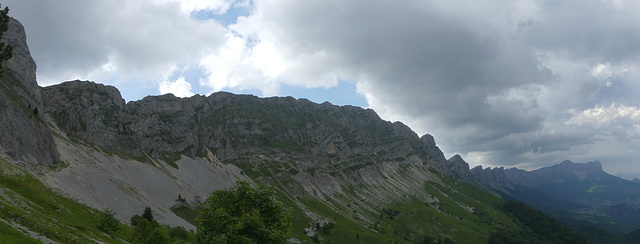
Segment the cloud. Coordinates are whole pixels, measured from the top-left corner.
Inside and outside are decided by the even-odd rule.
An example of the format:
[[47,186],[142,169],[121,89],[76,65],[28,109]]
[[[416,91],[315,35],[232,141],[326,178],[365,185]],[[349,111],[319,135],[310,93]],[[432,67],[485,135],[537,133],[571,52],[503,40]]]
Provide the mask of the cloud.
[[[175,1],[126,1],[122,0],[110,1],[86,1],[64,0],[55,2],[45,1],[9,1],[5,4],[11,8],[11,15],[19,19],[26,27],[30,47],[38,66],[38,80],[40,84],[47,85],[77,78],[99,80],[108,80],[115,85],[130,82],[139,82],[156,83],[163,77],[168,76],[167,71],[173,71],[182,65],[197,62],[202,54],[202,50],[217,48],[225,42],[226,28],[213,21],[198,21],[190,18],[190,13],[182,10],[188,11],[196,7]],[[216,7],[211,4],[206,7]]]
[[[471,162],[507,165],[531,165],[558,162],[565,159],[580,160],[610,159],[623,163],[594,147],[605,140],[599,132],[566,122],[571,115],[568,111],[583,111],[598,104],[616,103],[638,106],[640,102],[632,92],[640,87],[632,81],[638,78],[638,48],[637,21],[633,21],[638,4],[630,1],[607,2],[595,1],[578,2],[502,1],[475,1],[464,6],[446,1],[428,1],[381,2],[333,1],[294,3],[290,1],[267,1],[256,3],[253,14],[232,27],[240,36],[253,38],[259,46],[264,40],[283,63],[275,77],[276,82],[291,83],[301,80],[313,84],[331,84],[330,80],[344,79],[356,82],[358,91],[365,95],[370,106],[387,119],[404,121],[419,133],[433,133],[441,147],[449,154],[458,153],[469,156]],[[615,120],[615,124],[631,130],[635,127]]]
[[[184,67],[194,67],[203,71],[196,88],[182,90],[201,93],[223,90],[246,91],[265,96],[278,95],[281,87],[331,88],[343,81],[350,81],[384,119],[403,121],[420,134],[431,133],[448,156],[458,153],[474,164],[537,166],[566,160],[583,161],[601,160],[613,170],[633,169],[628,164],[640,155],[634,148],[640,147],[640,140],[633,133],[637,132],[640,83],[640,53],[637,14],[640,10],[640,1],[587,1],[484,0],[461,3],[444,0],[410,1],[301,1],[190,1],[168,0],[140,1],[26,1],[10,0],[11,13],[26,25],[33,54],[39,66],[37,79],[44,84],[85,77],[96,80],[108,80],[116,85],[144,81],[162,89],[187,83],[172,77],[187,77]],[[201,11],[217,15],[225,15],[239,6],[248,11],[234,21],[199,20],[192,16]]]
[[635,123],[640,123],[640,109],[636,107],[612,104],[609,107],[599,106],[582,111],[578,113],[574,111],[571,111],[575,114],[565,123],[568,125],[585,125],[585,124],[593,126],[597,128],[609,126],[613,123],[617,124],[623,120]]
[[178,79],[172,82],[168,81],[162,81],[159,86],[159,90],[161,94],[165,94],[170,93],[178,97],[190,97],[194,95],[195,95],[192,91],[192,87],[190,83],[186,81],[184,77],[179,77]]
[[[504,30],[512,31],[516,20],[506,15],[495,18],[492,13],[495,8],[489,3],[474,3],[472,7],[463,9],[443,1],[364,4],[357,2],[326,1],[321,4],[315,3],[292,4],[288,2],[267,2],[258,4],[255,14],[239,22],[235,29],[246,36],[256,36],[258,40],[268,39],[281,58],[289,61],[278,77],[286,82],[301,80],[314,84],[331,83],[320,79],[328,80],[341,78],[356,81],[360,92],[367,96],[369,104],[386,118],[417,121],[411,125],[421,133],[437,129],[461,131],[454,140],[470,139],[461,133],[477,136],[477,140],[490,140],[516,132],[527,132],[541,128],[546,112],[540,108],[537,98],[542,90],[537,85],[549,80],[551,71],[539,65],[537,53],[528,52],[524,42],[519,37]],[[473,8],[479,10],[481,14],[471,13]],[[495,22],[506,21],[496,28]],[[296,63],[299,59],[309,61]],[[304,74],[313,74],[310,78]]]

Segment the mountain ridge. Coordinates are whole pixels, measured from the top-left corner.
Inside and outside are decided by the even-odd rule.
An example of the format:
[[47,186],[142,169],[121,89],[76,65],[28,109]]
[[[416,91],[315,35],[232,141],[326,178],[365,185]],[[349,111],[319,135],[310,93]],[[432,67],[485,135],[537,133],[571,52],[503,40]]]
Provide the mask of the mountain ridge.
[[[377,137],[390,134],[394,137],[388,140],[410,139],[410,145],[395,145],[408,146],[407,150],[428,146],[418,136],[405,125],[399,122],[376,122],[381,120],[373,111],[350,106],[338,106],[327,104],[315,104],[305,99],[281,98],[274,97],[261,100],[255,96],[245,95],[233,95],[229,93],[215,93],[207,97],[198,95],[182,99],[169,94],[160,96],[149,96],[137,101],[125,103],[115,88],[89,82],[73,81],[43,88],[47,108],[46,112],[61,124],[61,129],[79,139],[112,150],[138,157],[142,156],[140,149],[146,150],[153,154],[160,150],[175,153],[186,153],[190,156],[195,156],[203,145],[215,149],[222,161],[244,153],[236,144],[249,143],[259,143],[253,138],[230,138],[230,134],[244,135],[249,133],[253,137],[263,137],[257,140],[267,140],[269,136],[276,143],[287,141],[294,141],[300,144],[313,144],[311,153],[317,156],[328,152],[339,157],[346,157],[352,154],[375,154],[390,149],[368,144]],[[277,135],[272,130],[279,129],[260,125],[255,116],[266,116],[280,123],[285,135]],[[329,132],[327,126],[332,117],[338,117],[336,126],[347,127],[352,131]],[[382,126],[384,131],[369,135],[359,127],[371,127]],[[141,146],[125,144],[120,146],[113,143],[134,139]],[[221,121],[230,113],[241,118],[228,122]],[[317,114],[310,114],[304,109],[317,109],[324,112]],[[292,129],[306,129],[312,132],[307,134],[293,131]],[[357,116],[356,124],[345,119],[349,116]],[[290,121],[287,116],[302,120],[312,117],[309,121]],[[172,122],[179,122],[171,128],[162,127]],[[155,144],[144,142],[145,138],[153,138]],[[328,138],[317,138],[321,133],[329,134]],[[264,109],[270,109],[271,114],[266,114]],[[172,140],[184,143],[171,143]],[[443,156],[437,160],[445,161]],[[135,138],[127,137],[132,133]],[[97,135],[96,131],[100,131],[102,135]],[[297,145],[290,145],[294,150]],[[320,131],[314,135],[312,131]],[[257,104],[262,101],[266,104]]]
[[607,173],[603,170],[602,163],[598,161],[583,163],[576,163],[566,160],[560,163],[534,170],[528,171],[515,168],[505,169],[501,167],[483,169],[481,165],[471,169],[471,177],[458,179],[471,183],[502,197],[506,199],[511,199],[525,203],[561,220],[566,224],[575,228],[586,228],[590,226],[595,226],[615,234],[624,234],[640,228],[640,188],[640,184],[635,183]]

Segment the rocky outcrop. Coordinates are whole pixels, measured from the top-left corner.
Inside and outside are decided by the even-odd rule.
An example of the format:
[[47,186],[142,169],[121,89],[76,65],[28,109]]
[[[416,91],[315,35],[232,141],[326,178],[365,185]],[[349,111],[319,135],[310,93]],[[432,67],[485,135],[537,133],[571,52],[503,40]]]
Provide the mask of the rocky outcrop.
[[448,169],[454,177],[463,181],[468,182],[472,182],[472,176],[468,163],[464,161],[460,155],[456,154],[447,161],[448,163]]
[[380,119],[374,111],[350,106],[336,106],[328,103],[316,104],[304,99],[282,98],[278,97],[261,99],[255,96],[215,93],[207,97],[195,96],[188,98],[177,98],[172,95],[152,96],[125,104],[116,88],[90,82],[72,81],[44,88],[45,109],[66,133],[88,143],[104,148],[109,151],[141,157],[145,152],[157,157],[163,153],[182,154],[192,157],[203,153],[203,148],[212,149],[223,162],[253,154],[277,151],[286,152],[296,158],[330,157],[340,162],[359,155],[374,155],[378,158],[393,159],[406,158],[411,155],[418,155],[426,160],[445,162],[444,157],[435,144],[427,144],[401,122],[391,123]]
[[115,124],[111,123],[124,105],[124,101],[119,92],[115,87],[86,82],[74,81],[57,86],[61,89],[53,89],[49,87],[42,88],[44,89],[45,112],[53,117],[59,126],[70,136],[84,141],[93,145],[103,145],[107,142],[111,142],[119,140],[118,133],[122,128]]
[[0,118],[0,151],[4,151],[7,155],[20,162],[26,167],[37,170],[36,165],[50,166],[59,161],[59,156],[55,148],[52,135],[48,128],[41,97],[41,91],[36,81],[36,64],[30,55],[23,26],[16,19],[11,19],[7,30],[1,40],[13,47],[13,57],[4,63],[4,71],[0,81],[0,110],[2,114]]

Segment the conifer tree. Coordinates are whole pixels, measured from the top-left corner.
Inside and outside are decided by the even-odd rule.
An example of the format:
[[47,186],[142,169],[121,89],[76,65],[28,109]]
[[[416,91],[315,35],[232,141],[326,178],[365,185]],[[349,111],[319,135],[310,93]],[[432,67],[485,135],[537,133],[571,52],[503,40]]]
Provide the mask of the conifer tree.
[[[0,41],[0,68],[3,68],[2,63],[12,57],[13,49],[13,47],[5,42],[3,39],[1,43]],[[8,24],[10,20],[10,18],[8,14],[9,13],[9,9],[10,8],[6,7],[0,11],[0,38],[1,40],[4,34],[8,29]],[[0,9],[1,9],[1,3],[0,5]]]

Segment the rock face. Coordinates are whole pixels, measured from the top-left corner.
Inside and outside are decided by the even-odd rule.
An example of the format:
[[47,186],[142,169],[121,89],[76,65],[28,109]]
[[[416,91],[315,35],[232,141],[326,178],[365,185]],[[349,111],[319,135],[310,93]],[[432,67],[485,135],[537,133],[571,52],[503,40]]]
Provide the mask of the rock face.
[[452,173],[454,177],[466,182],[471,182],[472,176],[468,163],[463,160],[461,156],[456,154],[446,162],[448,162],[448,170]]
[[82,81],[73,81],[44,88],[44,93],[46,111],[66,133],[81,140],[108,150],[138,157],[146,153],[157,156],[163,153],[183,154],[192,157],[202,153],[205,147],[216,152],[216,156],[223,161],[233,160],[246,155],[273,150],[282,150],[295,157],[308,158],[329,156],[341,160],[358,155],[375,155],[385,159],[405,158],[409,155],[429,156],[437,161],[444,162],[444,158],[433,142],[428,144],[402,123],[392,123],[381,120],[374,111],[348,106],[340,107],[326,103],[316,104],[304,99],[282,98],[271,98],[261,99],[254,96],[215,93],[208,97],[198,96],[183,99],[168,95],[149,97],[125,104],[118,91],[113,87]]
[[23,26],[16,19],[11,19],[7,30],[1,39],[13,47],[13,57],[4,63],[4,73],[0,79],[0,110],[2,114],[0,118],[0,151],[4,151],[8,155],[26,166],[36,170],[36,165],[50,166],[54,163],[60,161],[51,133],[47,125],[41,97],[41,91],[35,79],[36,65],[30,55]]

